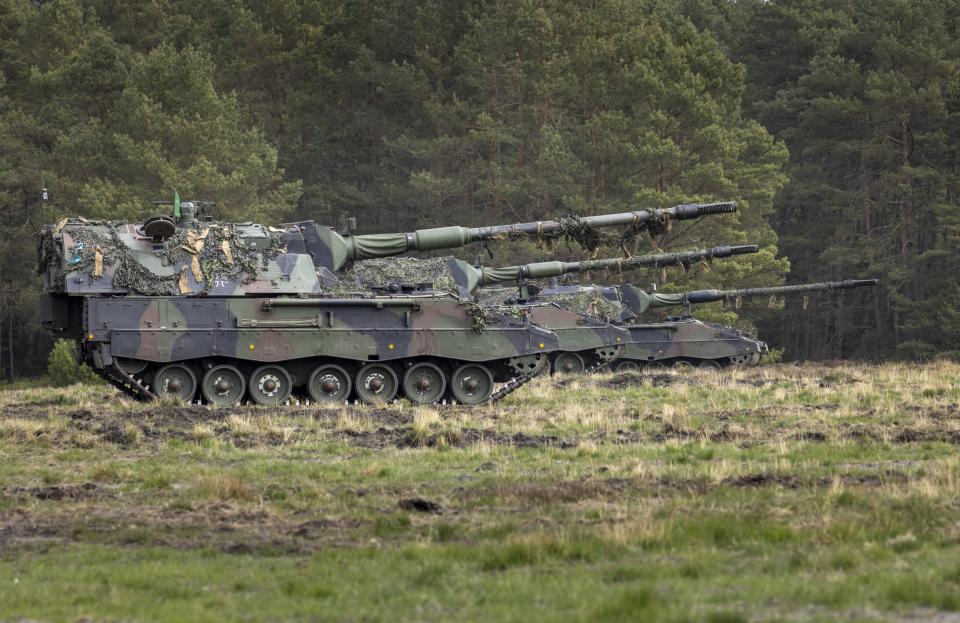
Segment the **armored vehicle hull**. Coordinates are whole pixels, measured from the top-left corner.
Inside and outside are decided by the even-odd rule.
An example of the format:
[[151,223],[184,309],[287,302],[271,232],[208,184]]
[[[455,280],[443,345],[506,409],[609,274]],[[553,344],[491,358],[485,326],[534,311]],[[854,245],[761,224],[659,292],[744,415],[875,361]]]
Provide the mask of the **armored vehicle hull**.
[[[756,365],[768,348],[766,344],[733,327],[700,321],[688,315],[693,305],[720,301],[735,302],[742,298],[816,292],[834,292],[864,287],[877,287],[877,279],[851,279],[841,281],[733,290],[703,290],[667,294],[643,291],[629,284],[602,286],[553,285],[543,289],[527,287],[527,292],[535,294],[522,299],[526,304],[551,302],[569,311],[584,313],[589,316],[617,317],[620,326],[628,330],[630,335],[613,366],[617,370],[693,366],[707,367],[716,369],[730,365]],[[638,319],[652,308],[687,306],[688,316],[667,318],[665,322],[645,323]],[[731,253],[702,251],[636,258],[637,263],[671,261],[698,253],[714,257],[728,257]],[[481,298],[488,300],[517,300],[517,296],[504,289],[487,289]],[[741,246],[739,253],[750,252],[750,248]]]
[[[629,324],[632,338],[616,368],[625,369],[643,366],[648,368],[695,365],[705,367],[718,368],[733,364],[757,365],[768,348],[766,344],[732,327],[699,321],[688,315],[678,318],[667,318],[666,322],[653,324]],[[655,308],[686,305],[689,311],[693,305],[721,301],[727,303],[738,302],[743,298],[817,292],[834,292],[865,287],[875,287],[880,283],[875,279],[848,279],[850,280],[732,290],[704,290],[667,294],[645,292],[627,284],[605,290],[605,295],[621,302],[635,317]]]
[[693,366],[717,369],[731,365],[757,365],[763,353],[769,352],[767,344],[751,337],[732,327],[705,322],[689,317],[668,320],[662,323],[634,325],[627,325],[631,338],[624,347],[613,367],[618,371],[644,368],[648,369]]
[[232,404],[247,396],[257,404],[282,404],[295,394],[316,401],[343,401],[355,398],[369,403],[387,402],[401,394],[416,403],[433,403],[446,398],[471,405],[489,400],[495,384],[522,376],[543,366],[548,353],[560,349],[557,335],[507,313],[486,313],[482,328],[475,327],[472,306],[450,295],[353,298],[225,298],[137,297],[84,299],[82,354],[95,370],[144,397],[165,396],[186,401],[200,400],[215,404]]
[[534,305],[528,308],[532,321],[539,326],[547,328],[558,336],[558,349],[548,354],[550,369],[553,373],[578,374],[615,361],[621,354],[624,347],[631,339],[630,332],[608,322],[566,310],[552,304]]

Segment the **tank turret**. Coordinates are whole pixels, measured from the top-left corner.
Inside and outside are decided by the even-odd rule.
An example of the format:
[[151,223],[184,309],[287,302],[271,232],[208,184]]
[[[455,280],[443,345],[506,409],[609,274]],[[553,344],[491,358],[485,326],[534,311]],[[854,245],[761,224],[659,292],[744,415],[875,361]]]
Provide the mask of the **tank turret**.
[[82,218],[66,219],[41,231],[37,269],[45,278],[45,293],[54,295],[243,296],[318,294],[337,281],[334,273],[356,260],[390,257],[414,250],[423,251],[460,247],[472,242],[519,236],[587,238],[583,234],[596,228],[627,226],[635,232],[656,223],[661,226],[670,219],[682,220],[736,211],[736,203],[692,204],[669,208],[585,217],[570,216],[554,220],[475,228],[455,226],[420,230],[410,233],[359,235],[342,234],[313,222],[287,224],[279,228],[253,223],[232,223],[204,220],[207,210],[195,208],[201,202],[180,202],[177,217],[155,216],[140,224],[117,221],[92,221]]
[[668,293],[646,292],[628,284],[619,287],[621,299],[624,305],[637,315],[641,314],[653,308],[699,304],[720,301],[725,301],[760,296],[774,296],[819,291],[849,289],[861,287],[876,287],[880,282],[876,279],[848,280],[785,286],[753,288],[730,290],[701,290],[679,293]]

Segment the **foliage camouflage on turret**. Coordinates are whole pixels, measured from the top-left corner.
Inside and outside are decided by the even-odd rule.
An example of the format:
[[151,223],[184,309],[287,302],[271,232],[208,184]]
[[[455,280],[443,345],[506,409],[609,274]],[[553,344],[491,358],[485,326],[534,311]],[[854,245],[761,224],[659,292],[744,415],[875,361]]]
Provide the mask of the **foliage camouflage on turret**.
[[[282,231],[268,230],[269,239],[262,250],[244,243],[237,231],[236,224],[223,222],[196,222],[191,227],[178,229],[175,234],[165,241],[156,253],[168,265],[173,266],[181,263],[192,264],[192,257],[196,256],[199,275],[206,291],[210,289],[213,275],[233,279],[246,272],[246,282],[253,280],[269,261],[284,252]],[[121,240],[121,230],[129,224],[125,221],[88,221],[79,229],[67,266],[71,272],[88,273],[95,265],[98,248],[103,267],[112,267],[112,282],[114,287],[128,289],[129,293],[150,296],[173,295],[181,294],[178,287],[179,275],[158,275],[138,261],[130,247]],[[54,239],[59,230],[42,232],[38,250],[39,267],[60,263],[62,251]]]
[[341,278],[342,283],[341,287],[348,288],[355,286],[362,288],[383,287],[393,283],[416,284],[430,283],[435,290],[453,293],[458,293],[458,287],[447,264],[447,258],[433,258],[423,259],[404,257],[397,258],[382,258],[356,261],[351,268],[344,272]]
[[[621,305],[604,297],[599,291],[593,288],[585,287],[576,292],[553,295],[546,299],[564,309],[575,313],[609,321],[619,319],[622,312]],[[480,288],[475,294],[476,301],[485,307],[495,307],[505,305],[505,301],[517,295],[517,290],[506,288]]]

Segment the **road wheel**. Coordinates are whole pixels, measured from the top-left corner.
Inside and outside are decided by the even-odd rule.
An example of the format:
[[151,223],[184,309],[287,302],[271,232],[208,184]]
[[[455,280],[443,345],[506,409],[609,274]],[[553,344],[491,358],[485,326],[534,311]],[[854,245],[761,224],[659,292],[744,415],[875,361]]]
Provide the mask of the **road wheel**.
[[438,402],[442,397],[446,389],[446,379],[441,369],[433,363],[423,362],[411,366],[404,375],[403,383],[404,395],[415,404],[432,404]]
[[188,366],[181,364],[169,364],[159,369],[154,377],[154,386],[153,391],[160,397],[185,402],[190,402],[195,394],[197,386],[196,376]]
[[585,365],[583,359],[576,353],[562,353],[553,361],[553,371],[558,374],[577,374],[582,373],[585,369]]
[[268,364],[256,369],[250,376],[248,392],[253,402],[260,405],[275,406],[285,404],[290,395],[292,387],[292,380],[288,372],[280,365]]
[[703,360],[699,362],[699,368],[706,370],[718,371],[722,368],[722,364],[715,360]]
[[614,370],[619,373],[620,372],[634,372],[640,370],[640,366],[637,362],[630,360],[622,360],[614,364]]
[[239,403],[243,398],[246,388],[245,380],[241,372],[231,365],[218,365],[207,371],[204,376],[201,385],[201,392],[205,400],[212,405],[233,405]]
[[464,364],[453,373],[450,383],[451,393],[458,402],[465,405],[475,405],[485,402],[492,394],[494,383],[492,374],[485,366],[477,364]]
[[684,360],[678,360],[672,363],[672,368],[679,371],[685,371],[695,368],[694,364],[688,361]]
[[668,367],[663,362],[659,361],[649,361],[644,363],[643,367],[644,371],[656,373],[664,370]]
[[311,399],[316,402],[337,403],[342,403],[349,397],[352,387],[350,376],[342,367],[331,364],[325,364],[315,369],[309,378],[307,386],[308,393]]
[[364,403],[371,404],[386,403],[392,400],[396,396],[398,388],[398,379],[394,371],[388,365],[372,363],[363,367],[358,373],[356,379],[356,392],[358,396]]

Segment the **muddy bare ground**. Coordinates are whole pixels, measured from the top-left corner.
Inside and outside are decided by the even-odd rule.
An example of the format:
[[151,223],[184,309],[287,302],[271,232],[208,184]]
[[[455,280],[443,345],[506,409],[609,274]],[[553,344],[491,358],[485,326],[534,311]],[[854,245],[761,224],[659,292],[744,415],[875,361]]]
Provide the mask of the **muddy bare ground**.
[[[134,494],[120,492],[115,485],[91,482],[33,487],[6,487],[0,494],[0,502],[16,508],[0,517],[0,556],[11,556],[26,548],[43,550],[67,543],[93,543],[126,546],[153,546],[183,549],[213,549],[225,552],[271,554],[309,554],[328,547],[353,547],[407,540],[409,535],[380,534],[376,524],[393,516],[410,525],[428,527],[432,522],[453,520],[478,525],[504,514],[538,517],[544,507],[575,506],[586,501],[613,503],[631,499],[658,500],[670,496],[704,495],[720,489],[778,487],[794,490],[842,485],[872,488],[908,481],[908,474],[893,468],[880,472],[862,475],[846,474],[834,478],[762,473],[748,474],[716,481],[678,478],[605,478],[600,476],[538,483],[473,484],[474,475],[465,474],[460,484],[426,498],[404,488],[372,490],[362,487],[338,491],[339,496],[355,497],[374,517],[337,516],[336,511],[322,509],[282,516],[265,507],[227,501],[183,503],[163,500],[164,493]],[[459,540],[470,541],[470,535],[465,532]]]
[[[909,424],[836,423],[828,431],[816,423],[774,422],[783,416],[783,409],[773,406],[737,411],[714,411],[687,415],[700,421],[696,427],[665,421],[658,415],[634,416],[630,427],[580,433],[567,431],[562,434],[534,434],[496,430],[497,413],[485,414],[480,427],[468,425],[470,412],[464,407],[438,408],[441,430],[421,431],[415,424],[415,410],[392,408],[376,409],[345,405],[336,409],[309,407],[288,407],[279,412],[247,407],[211,409],[206,407],[164,404],[150,411],[112,406],[102,411],[92,408],[58,410],[36,405],[7,405],[0,408],[0,420],[11,419],[36,422],[36,426],[15,431],[12,435],[18,441],[44,442],[56,447],[90,447],[91,443],[104,442],[124,447],[159,446],[172,439],[197,440],[197,425],[205,427],[203,434],[243,447],[284,445],[294,436],[321,434],[327,439],[366,449],[403,448],[468,447],[478,444],[513,447],[575,449],[585,442],[597,444],[632,444],[698,440],[752,444],[790,439],[811,442],[839,441],[904,443],[933,442],[960,444],[960,412],[955,404],[935,408],[917,404],[902,404],[900,410],[912,420],[926,420],[939,425],[920,429]],[[793,413],[831,411],[839,407],[834,404],[794,406]],[[266,427],[237,427],[236,418],[255,422],[266,417],[274,420]],[[762,426],[744,427],[737,422],[768,422]],[[57,414],[66,422],[57,424],[52,421]]]
[[90,543],[139,546],[145,545],[183,549],[214,549],[227,552],[251,552],[285,554],[306,554],[329,546],[356,546],[364,544],[359,537],[368,521],[344,518],[317,517],[288,520],[281,520],[264,510],[249,510],[225,501],[188,508],[170,507],[98,505],[92,504],[44,505],[42,512],[21,508],[7,514],[0,522],[0,556],[12,555],[25,548],[44,549],[67,543]]
[[[790,383],[797,386],[828,388],[849,386],[864,382],[863,378],[855,375],[830,369],[826,367],[813,374],[808,371],[792,375],[783,373],[786,369],[781,369],[777,376],[765,376],[754,374],[734,378],[718,375],[713,381],[719,386],[741,386],[760,387],[775,386]],[[557,388],[564,388],[576,383],[585,384],[612,389],[619,389],[638,386],[667,387],[679,385],[699,385],[703,383],[703,378],[675,372],[666,371],[657,373],[632,371],[627,371],[614,374],[608,377],[575,377],[556,380],[551,384]]]

